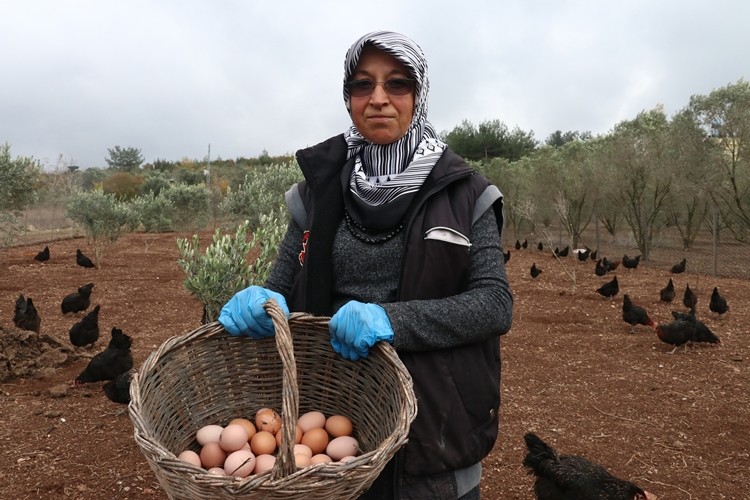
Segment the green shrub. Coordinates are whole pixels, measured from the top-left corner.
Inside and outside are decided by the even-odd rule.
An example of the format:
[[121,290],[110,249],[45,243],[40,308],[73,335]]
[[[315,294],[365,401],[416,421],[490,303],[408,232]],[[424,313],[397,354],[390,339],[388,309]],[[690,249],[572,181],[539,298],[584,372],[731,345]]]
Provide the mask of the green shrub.
[[174,209],[172,202],[163,195],[157,195],[149,193],[135,198],[131,201],[131,207],[134,214],[143,230],[150,233],[167,232],[173,230],[172,220],[172,216]]
[[137,225],[137,218],[125,202],[118,201],[113,194],[106,194],[98,190],[87,192],[82,192],[73,196],[67,204],[66,216],[78,224],[85,232],[94,245],[95,263],[99,268],[105,246],[116,242],[123,233],[130,231]]
[[197,230],[206,227],[210,219],[210,194],[207,188],[203,185],[197,185],[175,184],[164,190],[160,193],[173,205],[172,217],[171,215],[173,228],[178,231]]
[[198,235],[193,235],[192,240],[180,237],[177,241],[179,256],[178,263],[187,276],[184,282],[184,287],[204,304],[204,323],[211,322],[218,319],[221,308],[236,292],[255,284],[260,285],[264,284],[276,255],[287,224],[272,214],[263,215],[261,227],[248,239],[249,221],[245,221],[238,226],[234,235],[226,234],[222,235],[220,229],[215,230],[212,243],[206,247],[204,254],[200,253],[200,244]]
[[220,211],[234,220],[249,220],[251,229],[259,227],[262,215],[272,212],[283,213],[284,209],[284,193],[296,182],[302,180],[302,175],[296,163],[292,162],[257,167],[245,177],[245,181],[234,191],[228,189],[225,199],[220,205]]

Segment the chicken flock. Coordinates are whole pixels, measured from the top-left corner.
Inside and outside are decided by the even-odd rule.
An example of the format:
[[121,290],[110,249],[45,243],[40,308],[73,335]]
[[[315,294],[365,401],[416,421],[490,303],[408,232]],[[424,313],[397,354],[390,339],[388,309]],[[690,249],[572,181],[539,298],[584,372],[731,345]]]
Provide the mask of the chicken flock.
[[[89,383],[104,382],[102,389],[107,397],[114,402],[125,404],[130,402],[129,389],[132,376],[133,360],[131,352],[132,339],[119,328],[114,325],[111,330],[111,337],[105,349],[93,355],[86,367],[76,378],[74,382],[76,386]],[[61,315],[78,319],[71,326],[68,332],[68,337],[71,345],[85,353],[92,353],[100,337],[99,315],[101,310],[101,304],[96,304],[90,311],[91,299],[95,284],[91,282],[80,286],[77,290],[63,297],[60,303]],[[17,328],[40,333],[42,320],[32,298],[20,293],[15,303],[13,322]],[[97,267],[90,258],[77,248],[75,261],[78,266],[89,269]],[[34,260],[44,264],[51,259],[49,246],[45,248],[34,256]]]
[[[711,344],[721,344],[720,338],[697,316],[698,295],[686,281],[682,303],[684,311],[672,311],[672,320],[656,324],[642,305],[636,304],[628,293],[622,294],[622,320],[629,325],[629,333],[635,333],[637,326],[644,326],[653,330],[661,341],[672,346],[671,354],[675,353],[679,347],[702,343]],[[572,251],[580,262],[595,260],[594,274],[599,277],[605,277],[622,266],[628,273],[636,271],[641,260],[641,254],[630,258],[626,253],[621,259],[609,260],[606,256],[598,257],[598,250],[593,250],[587,247],[571,250],[569,245],[561,250],[557,246],[551,254],[556,259],[567,257]],[[613,300],[621,291],[621,284],[616,274],[593,291],[608,300]],[[727,299],[719,293],[718,287],[714,287],[708,303],[709,311],[719,317],[729,311]],[[663,289],[659,290],[659,301],[670,305],[677,296],[673,279],[671,276]],[[685,273],[688,259],[684,258],[668,270],[673,276]],[[543,273],[543,269],[534,261],[529,271],[531,278],[536,279]],[[515,245],[516,251],[528,248],[527,240],[522,243],[517,240]],[[507,263],[511,259],[510,249],[504,255],[504,259]],[[542,253],[544,246],[540,241],[536,248]]]

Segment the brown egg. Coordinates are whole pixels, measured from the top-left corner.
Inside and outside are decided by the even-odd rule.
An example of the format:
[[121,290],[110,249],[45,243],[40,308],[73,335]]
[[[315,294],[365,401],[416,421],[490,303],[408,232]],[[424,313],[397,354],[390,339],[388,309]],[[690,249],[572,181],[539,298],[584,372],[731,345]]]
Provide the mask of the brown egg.
[[267,431],[259,431],[251,438],[250,445],[252,451],[255,455],[272,454],[276,451],[276,441],[274,435]]
[[297,468],[303,468],[308,466],[311,465],[311,457],[310,457],[305,454],[296,454],[295,457],[295,463]]
[[231,424],[236,424],[240,425],[244,427],[248,435],[248,442],[257,431],[256,427],[252,422],[247,419],[243,418],[235,418],[228,423]]
[[319,427],[310,429],[303,434],[301,444],[307,445],[312,451],[313,455],[321,453],[326,449],[329,441],[328,432],[324,429]]
[[202,447],[200,453],[200,460],[203,468],[208,469],[215,467],[223,466],[227,456],[227,452],[216,442],[209,442]]
[[332,415],[326,420],[325,427],[326,430],[333,438],[343,436],[352,436],[353,426],[351,420],[345,416],[339,415]]
[[270,432],[274,435],[277,433],[281,426],[281,418],[272,408],[262,408],[256,413],[255,422],[256,429]]

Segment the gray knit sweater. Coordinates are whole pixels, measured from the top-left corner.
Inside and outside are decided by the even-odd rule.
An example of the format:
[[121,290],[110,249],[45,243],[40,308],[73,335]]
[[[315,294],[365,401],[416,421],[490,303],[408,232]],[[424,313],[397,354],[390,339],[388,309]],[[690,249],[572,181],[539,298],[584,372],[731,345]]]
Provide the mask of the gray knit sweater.
[[[395,302],[399,276],[402,239],[398,236],[382,244],[367,244],[353,237],[343,221],[337,231],[333,249],[334,276],[333,293],[334,311],[350,300],[380,304],[386,311],[394,331],[394,346],[397,351],[417,351],[439,349],[480,341],[508,331],[511,325],[513,299],[505,271],[501,245],[494,213],[490,207],[474,224],[470,236],[470,276],[467,292],[442,299]],[[288,296],[296,272],[300,265],[298,257],[302,247],[303,229],[292,219],[282,242],[277,259],[266,283],[268,288]]]

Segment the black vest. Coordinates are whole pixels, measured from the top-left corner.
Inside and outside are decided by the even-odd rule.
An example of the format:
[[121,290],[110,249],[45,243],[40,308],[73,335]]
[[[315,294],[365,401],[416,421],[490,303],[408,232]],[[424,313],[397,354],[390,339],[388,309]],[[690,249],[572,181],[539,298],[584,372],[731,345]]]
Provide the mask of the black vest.
[[[410,429],[409,440],[403,451],[403,466],[407,473],[416,475],[431,474],[463,468],[477,463],[490,452],[497,436],[500,395],[500,367],[499,336],[482,342],[444,350],[398,353],[412,377],[418,404],[418,414]],[[485,178],[477,174],[456,154],[448,150],[441,157],[415,198],[405,217],[404,248],[397,300],[430,299],[444,298],[465,291],[468,282],[469,262],[469,247],[424,238],[426,230],[437,227],[448,227],[464,235],[470,235],[475,202],[490,184]],[[343,216],[343,198],[339,176],[346,159],[346,144],[340,135],[317,146],[298,152],[297,157],[307,180],[297,186],[307,212],[307,225],[302,229],[309,230],[304,264],[296,278],[288,299],[290,310],[328,316],[333,314],[331,303],[332,273],[331,251],[335,234]],[[501,201],[494,204],[499,232],[502,226]]]

